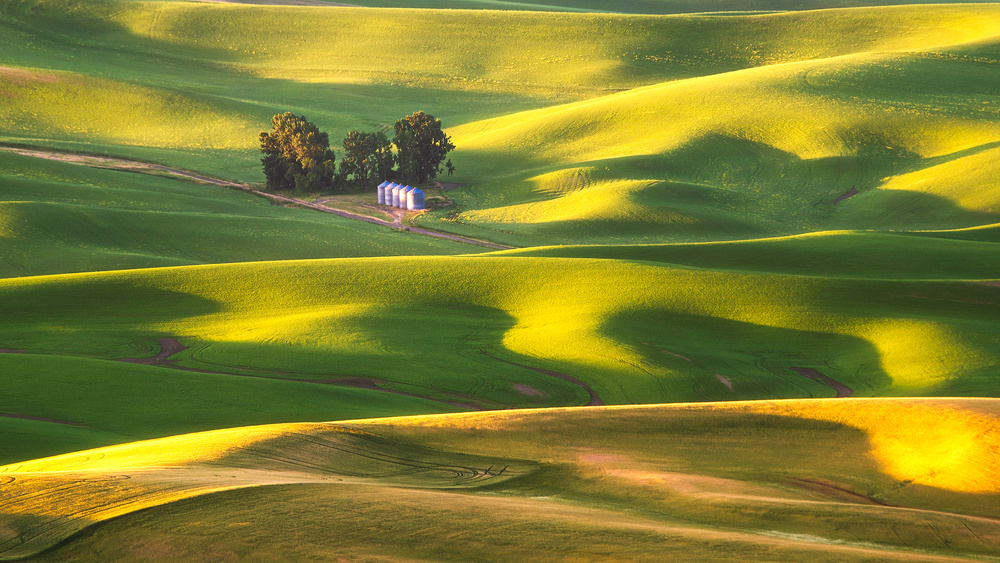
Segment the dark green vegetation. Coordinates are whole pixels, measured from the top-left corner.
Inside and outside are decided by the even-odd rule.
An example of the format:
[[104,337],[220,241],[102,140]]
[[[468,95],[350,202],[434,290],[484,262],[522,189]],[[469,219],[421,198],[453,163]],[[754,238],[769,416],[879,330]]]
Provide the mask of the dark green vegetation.
[[395,136],[394,143],[398,150],[399,176],[402,180],[418,183],[424,183],[435,178],[446,168],[450,176],[454,171],[454,167],[450,159],[445,161],[449,152],[456,149],[448,135],[443,132],[441,120],[419,111],[397,121],[394,125]]
[[420,110],[396,121],[393,127],[395,134],[391,143],[382,131],[370,132],[350,131],[342,144],[345,153],[340,168],[340,180],[351,179],[365,191],[381,181],[395,181],[422,184],[434,179],[446,169],[451,176],[455,169],[450,159],[445,161],[448,153],[456,148],[443,130],[442,121]]
[[329,138],[327,133],[319,131],[317,127],[303,116],[298,116],[288,112],[272,117],[272,131],[260,133],[261,152],[265,155],[261,160],[267,188],[271,190],[286,190],[317,191],[332,188],[336,171],[334,153],[329,147]]
[[[258,377],[243,377],[175,370],[159,367],[84,358],[61,358],[48,355],[0,354],[0,384],[4,390],[0,426],[4,434],[3,462],[43,457],[77,449],[215,428],[223,428],[251,424],[308,420],[342,420],[370,416],[453,411],[456,407],[421,399],[371,390]],[[35,419],[15,418],[27,414]]]
[[369,133],[353,130],[348,133],[343,142],[344,156],[340,167],[340,171],[344,178],[352,180],[360,186],[362,190],[366,190],[385,180],[393,177],[396,156],[392,151],[392,144],[382,131]]

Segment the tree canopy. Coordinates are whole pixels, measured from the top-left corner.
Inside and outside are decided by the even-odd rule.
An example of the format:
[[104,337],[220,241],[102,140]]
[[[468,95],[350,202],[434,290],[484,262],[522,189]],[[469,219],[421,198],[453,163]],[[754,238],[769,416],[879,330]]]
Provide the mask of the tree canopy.
[[338,170],[335,164],[335,155],[329,144],[329,136],[304,117],[288,112],[272,117],[272,131],[260,133],[262,160],[267,188],[271,190],[288,190],[317,191],[329,188],[341,188],[348,178],[365,190],[381,180],[395,180],[413,183],[423,183],[434,178],[445,169],[451,175],[455,169],[447,155],[455,147],[443,131],[441,121],[423,112],[419,111],[396,121],[394,125],[395,136],[391,143],[384,132],[350,131],[342,143],[345,153]]
[[380,132],[369,133],[354,130],[349,132],[343,143],[345,154],[340,165],[341,175],[345,177],[351,176],[364,190],[379,180],[384,180],[392,176],[396,157],[392,151],[392,145],[384,133]]
[[272,118],[272,131],[260,133],[261,150],[264,156],[261,160],[268,188],[274,190],[285,190],[296,189],[309,191],[332,187],[334,183],[335,163],[335,154],[329,147],[328,134],[320,131],[316,125],[308,121],[306,117],[287,112]]
[[455,169],[450,161],[445,162],[447,153],[455,148],[450,139],[443,131],[441,121],[421,111],[418,111],[397,121],[394,126],[395,134],[394,143],[398,151],[399,175],[401,180],[422,183],[434,178],[442,171],[442,163],[450,173]]

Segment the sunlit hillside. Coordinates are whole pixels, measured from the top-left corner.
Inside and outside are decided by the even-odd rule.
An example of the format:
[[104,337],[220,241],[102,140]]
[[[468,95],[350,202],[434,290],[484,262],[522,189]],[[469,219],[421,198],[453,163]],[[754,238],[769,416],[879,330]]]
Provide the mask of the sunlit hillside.
[[[305,113],[339,138],[349,129],[382,127],[419,108],[455,125],[676,80],[785,63],[865,53],[933,49],[992,38],[1000,11],[989,5],[878,8],[748,16],[641,16],[473,11],[339,9],[159,2],[5,0],[0,18],[0,90],[9,100],[0,110],[0,138],[16,142],[87,149],[154,160],[240,180],[260,180],[254,157],[256,134],[275,112],[290,110]],[[471,175],[479,161],[470,143],[461,172],[468,180],[489,180]],[[661,145],[674,146],[676,134],[667,130]],[[574,139],[552,139],[553,143],[575,145]]]
[[474,181],[461,204],[469,208],[456,217],[443,215],[428,222],[516,244],[638,242],[733,239],[834,229],[919,229],[968,227],[1000,221],[1000,193],[995,187],[998,105],[993,42],[917,53],[873,53],[778,65],[662,84],[596,99],[471,124],[454,129],[455,142],[462,147]]
[[[56,389],[71,389],[74,380],[50,371],[57,359],[68,369],[85,357],[95,394],[119,379],[100,375],[101,367],[119,372],[119,359],[156,356],[165,337],[187,346],[145,370],[162,378],[191,377],[177,367],[211,373],[197,378],[205,400],[221,400],[232,377],[306,381],[323,390],[361,386],[434,401],[444,410],[480,408],[812,397],[895,395],[996,396],[998,283],[982,277],[984,265],[932,276],[918,266],[925,256],[914,255],[893,274],[864,278],[863,266],[805,276],[784,273],[782,263],[796,263],[795,245],[758,242],[775,265],[755,273],[738,269],[739,248],[715,250],[716,269],[689,269],[660,262],[530,256],[381,258],[233,264],[0,280],[0,346],[24,352],[0,355],[10,411],[115,432],[172,417],[171,411],[125,409],[108,416],[84,395],[41,400],[32,387],[45,379]],[[988,243],[954,243],[941,252],[970,249],[969,257]],[[131,392],[150,398],[157,388],[139,386]],[[212,428],[225,418],[201,418],[201,428]],[[187,407],[169,407],[175,413],[202,407],[195,401]],[[814,251],[822,257],[824,239],[818,236]],[[816,380],[814,370],[836,382]],[[50,424],[51,431],[64,435],[66,429]],[[981,264],[994,263],[987,253]]]
[[173,437],[31,461],[0,468],[0,558],[24,557],[50,548],[38,560],[198,559],[206,556],[245,559],[330,557],[480,560],[540,557],[610,560],[651,560],[674,557],[724,561],[738,554],[743,561],[955,561],[997,556],[1000,495],[1000,412],[995,400],[881,400],[801,401],[522,411],[243,428]]

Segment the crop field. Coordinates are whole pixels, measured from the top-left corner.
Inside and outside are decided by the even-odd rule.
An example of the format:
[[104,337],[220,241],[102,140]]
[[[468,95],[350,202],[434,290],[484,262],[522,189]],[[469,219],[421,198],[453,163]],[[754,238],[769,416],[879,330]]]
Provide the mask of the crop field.
[[[0,560],[421,560],[978,561],[1000,559],[1000,87],[1000,4],[825,0],[624,0],[362,0],[347,7],[319,0],[216,2],[124,0],[0,0]],[[328,133],[339,162],[348,130],[392,132],[396,119],[420,110],[443,120],[456,170],[420,185],[435,201],[428,211],[388,212],[369,190],[264,192],[259,135],[279,112],[302,114]]]
[[124,172],[88,168],[0,151],[0,265],[0,277],[28,276],[46,274],[222,262],[362,256],[450,254],[476,252],[476,247],[416,236],[311,211],[274,206],[260,198],[234,190],[210,189],[203,185]]
[[[259,559],[324,557],[479,560],[537,557],[539,553],[597,560],[684,558],[725,561],[736,555],[749,560],[955,561],[997,556],[1000,467],[994,452],[1000,442],[1000,410],[995,399],[873,399],[824,401],[805,400],[591,409],[532,410],[355,421],[336,424],[291,424],[241,428],[186,435],[47,458],[0,468],[6,501],[1,510],[0,557],[18,557],[46,551],[38,560],[226,557]],[[65,543],[61,541],[93,523],[110,520]],[[938,455],[956,445],[963,449],[960,457]],[[904,430],[894,423],[902,416],[913,425]]]

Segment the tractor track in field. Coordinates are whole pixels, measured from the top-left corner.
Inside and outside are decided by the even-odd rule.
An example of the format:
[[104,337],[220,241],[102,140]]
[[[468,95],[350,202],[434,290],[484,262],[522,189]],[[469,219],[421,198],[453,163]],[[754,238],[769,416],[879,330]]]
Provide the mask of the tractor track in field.
[[578,386],[585,390],[589,397],[589,402],[584,406],[604,406],[605,403],[594,390],[585,383],[569,375],[554,371],[538,368],[516,363],[493,356],[485,351],[480,350],[480,354],[500,362],[519,367],[533,371],[569,382]]
[[426,396],[416,394],[387,388],[382,386],[383,382],[382,380],[360,377],[355,377],[351,378],[345,378],[321,380],[297,379],[291,380],[301,382],[332,385],[353,387],[363,389],[385,392],[442,403],[472,411],[482,411],[483,409],[476,404],[438,399],[432,399]]
[[399,222],[387,221],[327,206],[323,204],[256,190],[249,185],[220,179],[172,167],[119,158],[45,149],[18,147],[14,145],[0,144],[0,149],[22,155],[84,166],[162,176],[166,175],[198,183],[239,190],[279,203],[302,207],[351,219],[430,237],[501,250],[508,250],[516,247],[493,243],[459,235],[417,227],[403,225]]
[[790,368],[800,375],[814,381],[819,382],[832,388],[837,393],[836,398],[842,398],[851,397],[854,393],[853,389],[829,377],[815,369],[811,368],[795,367]]
[[36,421],[45,422],[82,428],[88,427],[86,424],[78,422],[59,419],[56,419],[16,413],[0,412],[0,417]]
[[245,374],[200,369],[177,365],[175,360],[169,360],[170,357],[188,348],[175,339],[171,338],[163,338],[159,340],[160,352],[150,358],[122,358],[117,361],[129,363],[161,367],[197,373],[286,381],[357,388],[401,395],[435,402],[473,411],[483,410],[480,406],[470,403],[446,400],[382,387],[383,381],[369,378],[306,379]]

